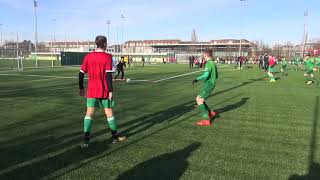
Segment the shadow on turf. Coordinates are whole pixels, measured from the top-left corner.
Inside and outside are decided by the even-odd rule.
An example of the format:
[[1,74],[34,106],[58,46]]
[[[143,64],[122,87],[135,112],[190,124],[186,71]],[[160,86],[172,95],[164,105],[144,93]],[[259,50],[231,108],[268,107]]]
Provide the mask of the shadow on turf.
[[228,92],[241,87],[254,83],[258,81],[263,81],[264,79],[264,77],[260,77],[262,78],[250,79],[249,80],[249,81],[244,82],[239,85],[223,90],[215,93],[210,96],[213,96],[225,93],[226,92]]
[[[16,152],[10,158],[8,154],[8,159],[3,165],[8,168],[6,171],[0,171],[0,179],[36,179],[46,177],[56,172],[65,168],[72,169],[77,169],[93,161],[103,157],[117,150],[121,149],[168,128],[184,121],[183,119],[171,123],[160,129],[154,131],[134,141],[126,143],[125,145],[109,152],[105,152],[109,149],[108,143],[104,141],[91,144],[92,148],[87,151],[83,151],[78,145],[79,139],[80,139],[79,132],[67,135],[70,140],[66,141],[64,136],[52,139],[47,137],[45,131],[41,132],[36,132],[28,137],[29,141],[26,142],[22,140],[13,146],[6,147],[5,149],[1,149],[2,152]],[[149,115],[138,118],[127,123],[121,125],[125,127],[130,127],[124,131],[129,137],[133,135],[149,129],[159,123],[172,121],[186,113],[190,112],[194,107],[193,100]],[[255,79],[248,82],[245,82],[239,85],[216,93],[216,94],[221,94],[252,83],[261,79]],[[221,113],[229,111],[238,107],[242,104],[244,104],[244,99],[238,103],[220,109]],[[16,153],[27,148],[29,148],[28,153],[16,156]],[[101,130],[94,134],[97,136],[106,133],[106,130]],[[36,148],[40,146],[48,146],[44,152]],[[58,126],[50,129],[53,132],[55,128],[61,130]],[[63,174],[71,171],[65,169]],[[68,125],[64,124],[61,128],[64,128]],[[29,153],[34,149],[35,153]],[[39,155],[41,159],[37,159]],[[58,177],[62,174],[55,176]],[[64,143],[58,143],[62,141]]]
[[221,108],[216,109],[215,111],[217,114],[217,118],[219,118],[221,114],[231,111],[240,107],[247,103],[247,101],[251,98],[246,97],[244,99],[243,97],[240,101],[233,104],[230,104]]
[[316,99],[315,109],[314,114],[314,118],[312,130],[311,134],[309,156],[309,161],[308,174],[304,175],[298,175],[296,174],[289,177],[289,180],[320,180],[320,164],[316,162],[315,161],[315,154],[317,149],[316,144],[317,146],[317,132],[319,117],[319,96],[317,96]]
[[118,176],[117,180],[138,179],[136,180],[149,179],[180,179],[180,178],[186,170],[189,164],[187,160],[191,154],[201,146],[201,144],[197,142],[190,145],[182,149],[171,153],[167,153],[153,158],[141,163],[137,165],[131,169]]

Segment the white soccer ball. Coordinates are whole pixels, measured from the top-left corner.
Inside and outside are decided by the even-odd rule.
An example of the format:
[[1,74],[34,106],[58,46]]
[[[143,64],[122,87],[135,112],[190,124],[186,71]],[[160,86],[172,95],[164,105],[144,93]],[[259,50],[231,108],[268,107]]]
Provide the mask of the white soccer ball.
[[131,79],[126,79],[126,82],[129,83],[131,82]]

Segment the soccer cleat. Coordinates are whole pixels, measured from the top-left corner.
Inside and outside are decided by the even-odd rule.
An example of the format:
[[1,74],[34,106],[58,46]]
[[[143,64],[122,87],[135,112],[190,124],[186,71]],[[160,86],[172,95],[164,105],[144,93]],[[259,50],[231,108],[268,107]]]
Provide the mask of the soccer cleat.
[[83,141],[82,145],[81,143],[81,148],[83,148],[84,149],[89,147],[90,135],[89,134],[85,134]]
[[208,116],[209,119],[213,118],[212,117],[216,116],[216,112],[212,111],[211,111]]
[[277,81],[273,79],[268,82],[272,83],[275,83]]
[[309,85],[313,83],[312,81],[309,81],[305,84]]
[[198,126],[210,126],[211,124],[210,120],[202,120],[196,123]]
[[123,136],[119,134],[117,134],[113,136],[112,139],[112,144],[115,144],[119,142],[123,142],[128,138],[125,136]]

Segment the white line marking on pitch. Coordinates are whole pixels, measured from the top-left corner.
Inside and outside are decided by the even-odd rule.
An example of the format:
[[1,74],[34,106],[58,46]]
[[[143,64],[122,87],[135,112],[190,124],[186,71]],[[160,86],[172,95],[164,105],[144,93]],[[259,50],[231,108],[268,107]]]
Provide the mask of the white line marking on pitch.
[[38,77],[53,78],[58,78],[73,79],[77,78],[79,77],[74,77],[60,76],[51,76],[39,75],[35,75],[25,74],[27,75],[19,74],[0,74],[0,76],[15,76],[30,77]]
[[[156,82],[155,83],[167,80],[176,78],[189,75],[192,74],[204,71],[205,70],[201,70],[193,72],[192,72],[179,75],[166,78],[154,81],[152,82]],[[218,69],[218,72],[227,71],[233,71],[237,69],[224,69],[219,71]]]
[[197,71],[183,74],[179,75],[166,78],[165,78],[158,80],[152,82],[156,82],[155,83],[167,80],[176,78],[188,75],[196,73],[203,71],[205,70],[199,70],[201,71]]

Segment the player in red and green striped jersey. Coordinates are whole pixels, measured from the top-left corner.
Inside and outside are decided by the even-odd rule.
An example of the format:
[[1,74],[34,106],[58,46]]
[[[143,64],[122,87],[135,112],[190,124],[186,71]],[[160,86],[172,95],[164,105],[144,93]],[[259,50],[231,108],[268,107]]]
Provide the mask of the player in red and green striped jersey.
[[268,82],[275,83],[276,81],[273,73],[275,72],[276,61],[274,56],[272,54],[269,58],[269,61],[268,74],[270,81]]
[[205,50],[204,53],[204,58],[206,61],[204,74],[195,79],[192,83],[193,85],[199,81],[204,80],[204,85],[200,92],[196,98],[196,101],[201,114],[201,121],[197,122],[197,125],[202,126],[210,126],[211,124],[211,118],[215,116],[216,114],[215,112],[211,111],[211,110],[205,101],[210,96],[216,85],[216,81],[218,77],[217,67],[213,61],[212,54],[212,50]]
[[84,80],[84,74],[88,73],[89,81],[88,79],[87,98],[87,108],[86,115],[84,119],[84,141],[82,145],[83,148],[87,148],[89,145],[92,123],[92,119],[96,108],[104,108],[105,115],[107,116],[107,123],[110,127],[113,141],[111,142],[115,143],[120,142],[126,140],[126,136],[121,136],[117,131],[117,125],[115,117],[113,113],[113,109],[114,105],[113,97],[112,74],[113,70],[112,55],[105,53],[106,48],[107,44],[107,39],[103,36],[97,36],[95,42],[97,46],[97,50],[86,55],[80,70],[79,77],[79,82],[80,96],[84,96],[85,94],[83,82]]

